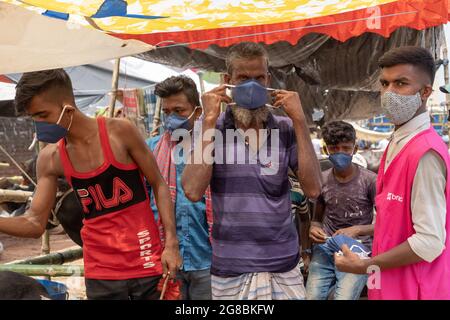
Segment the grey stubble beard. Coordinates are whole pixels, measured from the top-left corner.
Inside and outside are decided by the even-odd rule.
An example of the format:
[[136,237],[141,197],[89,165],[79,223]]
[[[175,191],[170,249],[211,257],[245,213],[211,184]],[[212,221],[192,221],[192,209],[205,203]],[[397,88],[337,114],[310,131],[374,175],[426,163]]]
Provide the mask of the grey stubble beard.
[[264,106],[257,109],[251,110],[239,107],[239,106],[234,105],[230,107],[235,121],[241,124],[246,128],[250,127],[251,124],[253,124],[262,129],[264,123],[267,121],[268,116],[270,112],[268,107]]

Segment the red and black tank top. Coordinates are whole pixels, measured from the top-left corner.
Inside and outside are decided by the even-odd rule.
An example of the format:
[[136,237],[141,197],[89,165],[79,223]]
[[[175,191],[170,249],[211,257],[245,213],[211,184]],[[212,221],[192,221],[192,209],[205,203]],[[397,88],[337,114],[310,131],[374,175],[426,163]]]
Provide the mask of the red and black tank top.
[[115,158],[110,145],[106,127],[105,118],[99,116],[97,120],[104,161],[100,167],[90,172],[77,172],[72,165],[66,150],[65,138],[59,141],[59,151],[66,178],[75,191],[83,209],[84,219],[84,225],[81,231],[85,269],[85,277],[91,279],[120,280],[143,277],[162,275],[161,256],[162,249],[158,230],[150,204],[143,176],[136,164],[121,164]]

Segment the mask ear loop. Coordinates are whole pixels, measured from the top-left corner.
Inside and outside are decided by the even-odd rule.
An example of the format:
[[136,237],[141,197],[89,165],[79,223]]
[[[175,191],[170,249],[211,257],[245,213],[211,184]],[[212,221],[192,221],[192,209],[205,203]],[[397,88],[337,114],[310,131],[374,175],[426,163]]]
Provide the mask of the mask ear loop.
[[[187,118],[189,120],[195,113],[198,108],[203,109],[199,106],[196,106],[194,109],[194,110],[191,115]],[[188,130],[189,134],[190,133],[193,131],[193,127],[192,129]],[[203,112],[202,110],[202,113],[199,117],[200,119],[203,114]]]
[[[276,107],[270,104],[265,104],[265,106],[273,109],[280,109],[280,107]],[[266,89],[268,92],[272,92],[276,90],[276,89],[268,87]]]
[[56,123],[57,124],[59,124],[63,116],[65,111],[68,106],[69,105],[65,105],[63,108],[63,110],[62,110],[60,115]]
[[[59,125],[60,122],[62,118],[67,107],[69,107],[69,105],[65,105],[63,108],[63,109],[59,118],[56,124]],[[69,128],[68,126],[67,131],[69,131],[72,124],[73,118],[73,114],[72,116],[69,124]]]
[[198,108],[201,108],[198,106],[196,106],[191,114],[187,119],[188,120],[190,120],[195,113]]
[[424,93],[420,92],[426,88],[423,88],[418,91],[419,97],[421,101],[421,104],[423,104],[423,100],[424,101],[422,97]]
[[68,132],[70,130],[73,120],[73,114],[72,114],[70,122],[68,127],[67,130]]

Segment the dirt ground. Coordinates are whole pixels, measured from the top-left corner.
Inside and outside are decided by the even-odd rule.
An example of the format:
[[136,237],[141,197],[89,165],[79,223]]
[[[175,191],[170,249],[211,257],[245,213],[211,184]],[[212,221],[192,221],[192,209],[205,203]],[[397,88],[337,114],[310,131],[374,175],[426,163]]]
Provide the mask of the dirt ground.
[[[4,249],[3,253],[0,253],[0,264],[8,263],[12,261],[41,255],[41,239],[24,239],[10,236],[0,233],[0,241],[3,245]],[[69,299],[77,300],[86,298],[85,292],[84,277],[71,277],[67,278],[59,277],[54,277],[50,280],[64,283],[69,289]],[[51,252],[61,251],[65,249],[78,247],[66,234],[57,230],[52,230],[50,236],[50,248]],[[71,265],[83,265],[83,260],[79,260],[66,264]]]

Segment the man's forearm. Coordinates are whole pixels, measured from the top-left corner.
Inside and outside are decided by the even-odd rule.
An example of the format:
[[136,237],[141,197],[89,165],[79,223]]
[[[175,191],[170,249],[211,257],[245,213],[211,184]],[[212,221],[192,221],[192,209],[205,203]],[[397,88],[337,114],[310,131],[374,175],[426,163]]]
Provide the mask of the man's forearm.
[[302,186],[306,196],[311,199],[315,199],[320,195],[321,189],[321,175],[320,166],[315,153],[309,134],[309,129],[305,119],[292,119],[296,137],[298,157],[298,178]]
[[311,242],[309,236],[309,231],[311,222],[309,218],[309,214],[305,214],[303,216],[307,219],[299,219],[300,228],[300,238],[301,242],[302,250],[310,249],[311,247]]
[[164,185],[154,188],[154,192],[156,203],[163,227],[164,227],[166,246],[174,245],[178,246],[178,241],[176,235],[176,227],[174,211],[173,205],[170,194],[169,189]]
[[204,152],[210,145],[215,143],[212,141],[204,141],[203,138],[207,130],[215,130],[215,121],[210,121],[204,120],[202,123],[202,133],[198,140],[195,144],[194,149],[189,162],[185,167],[182,177],[182,186],[186,196],[190,200],[195,202],[201,200],[210,182],[212,175],[212,169],[213,157],[209,154],[204,154]]
[[358,235],[361,236],[373,236],[374,234],[374,225],[372,224],[368,225],[359,225],[358,228]]
[[311,220],[311,225],[314,226],[322,227],[325,209],[325,207],[323,203],[319,200],[318,200],[314,202],[313,211],[313,216]]
[[43,234],[45,230],[45,226],[41,226],[38,221],[33,221],[25,212],[25,215],[19,217],[5,218],[0,218],[0,233],[3,233],[18,237],[29,238],[39,238]]
[[423,259],[416,255],[412,249],[407,240],[401,244],[386,252],[374,257],[370,259],[364,260],[364,269],[362,273],[366,273],[368,267],[374,265],[378,266],[382,270],[384,270],[401,267],[407,265],[418,263],[424,261]]

